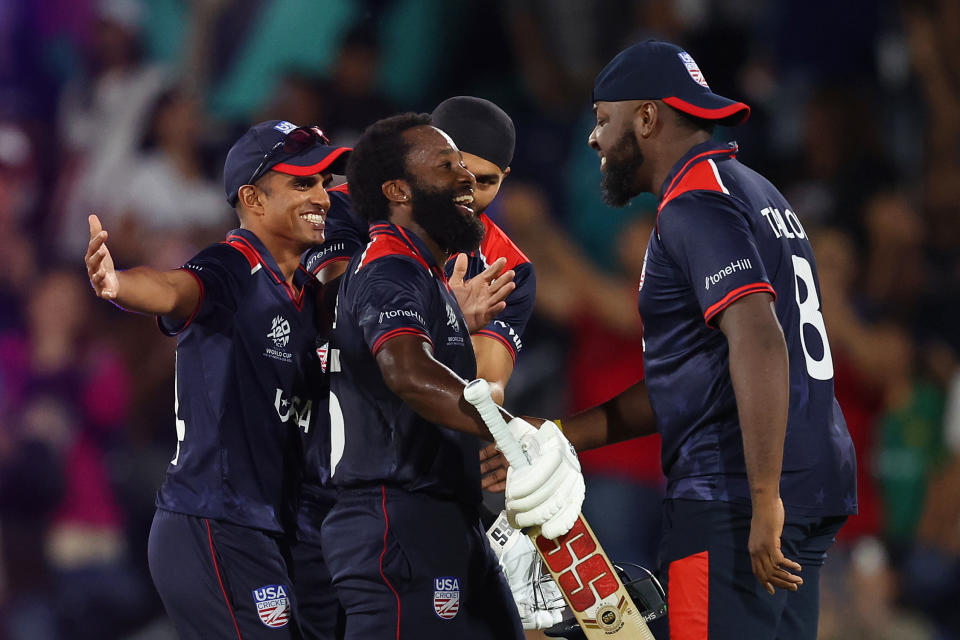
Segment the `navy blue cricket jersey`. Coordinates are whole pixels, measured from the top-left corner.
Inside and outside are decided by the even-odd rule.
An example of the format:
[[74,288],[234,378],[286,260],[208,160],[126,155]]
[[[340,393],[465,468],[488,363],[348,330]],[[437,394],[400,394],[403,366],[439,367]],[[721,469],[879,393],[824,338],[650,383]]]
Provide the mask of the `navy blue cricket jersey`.
[[[516,287],[506,300],[508,306],[477,334],[501,341],[515,360],[522,347],[522,334],[532,313],[536,295],[536,280],[532,263],[498,226],[484,213],[480,217],[485,227],[485,234],[478,251],[468,252],[468,268],[466,278],[474,277],[488,267],[490,263],[501,257],[507,260],[504,270],[514,269]],[[369,226],[352,212],[348,187],[344,184],[328,190],[332,202],[325,223],[325,241],[321,246],[311,249],[304,255],[303,264],[308,271],[315,274],[332,263],[349,260],[370,242]],[[307,461],[305,479],[308,485],[325,483],[329,475],[329,448],[327,440],[319,435],[307,436]],[[445,273],[448,278],[452,272],[455,260],[450,258],[445,265]],[[319,424],[314,434],[321,434],[325,425]],[[326,347],[321,347],[321,354],[325,361],[327,354]]]
[[737,145],[709,142],[694,147],[680,160],[665,180],[656,226],[649,243],[637,302],[644,326],[644,359],[649,395],[662,439],[662,458],[669,498],[749,502],[749,492],[735,398],[729,371],[729,355],[726,337],[715,326],[717,315],[740,297],[756,292],[767,292],[776,297],[775,310],[789,349],[790,401],[781,480],[781,498],[790,513],[820,517],[856,513],[855,463],[853,445],[834,394],[833,367],[820,304],[821,297],[813,251],[802,224],[787,201],[770,182],[735,159]]
[[299,430],[310,430],[316,415],[327,413],[323,390],[314,383],[320,375],[314,316],[317,289],[315,279],[302,267],[294,276],[294,289],[285,282],[272,256],[252,232],[241,229],[230,232],[226,241],[204,249],[181,268],[195,277],[201,287],[201,300],[192,317],[182,327],[169,327],[162,317],[158,322],[165,333],[178,336],[176,367],[176,401],[177,449],[158,494],[157,506],[170,511],[216,519],[278,533],[289,525],[302,458]]
[[383,484],[469,503],[479,502],[481,495],[477,451],[481,443],[476,437],[428,422],[388,389],[374,357],[389,339],[402,335],[414,335],[431,344],[434,357],[464,379],[472,379],[476,366],[467,326],[442,270],[436,265],[426,246],[416,235],[400,227],[382,221],[370,225],[370,243],[351,260],[340,284],[329,354],[331,442],[330,464],[332,485],[345,488]]

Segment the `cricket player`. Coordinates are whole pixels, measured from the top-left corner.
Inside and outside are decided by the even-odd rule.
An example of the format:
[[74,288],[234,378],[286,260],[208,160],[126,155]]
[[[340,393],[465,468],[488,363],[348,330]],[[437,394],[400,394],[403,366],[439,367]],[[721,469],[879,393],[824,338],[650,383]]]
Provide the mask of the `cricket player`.
[[107,236],[96,216],[90,216],[90,240],[85,262],[95,294],[128,310],[155,315],[162,332],[178,336],[175,397],[176,447],[157,497],[157,509],[149,539],[149,563],[153,579],[172,621],[182,639],[300,638],[285,533],[293,528],[292,506],[302,464],[300,431],[308,429],[315,415],[326,411],[326,397],[314,382],[322,376],[315,349],[317,282],[300,264],[301,254],[324,239],[324,219],[331,202],[325,189],[335,172],[343,174],[349,149],[331,146],[318,129],[298,127],[286,121],[266,121],[252,127],[229,149],[224,168],[226,199],[235,207],[241,224],[220,243],[203,250],[178,270],[160,272],[143,266],[117,272],[106,244]]
[[[495,401],[502,404],[504,391],[522,346],[522,335],[531,314],[536,293],[536,282],[532,263],[495,223],[484,213],[510,172],[516,138],[515,127],[509,116],[493,102],[470,96],[456,96],[443,101],[431,114],[433,125],[447,133],[459,147],[465,165],[477,177],[473,206],[486,231],[478,249],[447,260],[444,271],[454,286],[468,322],[479,375],[489,380]],[[297,540],[293,554],[300,597],[299,610],[304,628],[320,638],[336,637],[342,616],[331,588],[320,545],[320,524],[334,502],[333,490],[324,487],[329,456],[328,442],[322,435],[312,434],[307,440],[308,464],[302,489]],[[325,244],[310,250],[304,259],[306,268],[327,284],[325,299],[331,300],[349,259],[370,241],[367,223],[352,212],[347,184],[330,189],[331,209],[327,219]],[[559,611],[533,609],[534,594],[529,580],[521,579],[528,567],[505,572],[517,599],[524,627],[546,627],[560,619]],[[496,319],[475,321],[456,286],[466,278],[470,283],[495,281],[506,300],[483,304],[481,308]],[[527,563],[539,561],[535,555],[520,552],[533,546],[521,535],[511,554]],[[497,515],[482,510],[484,524],[489,530]],[[519,563],[501,557],[504,567],[513,567]]]
[[[476,454],[481,438],[491,438],[478,414],[461,398],[465,380],[474,377],[476,366],[467,326],[441,265],[453,254],[476,250],[485,231],[473,208],[476,182],[449,136],[432,126],[429,115],[405,114],[377,122],[364,133],[353,153],[347,174],[355,211],[370,222],[371,242],[351,260],[341,281],[328,357],[331,380],[331,482],[337,489],[337,500],[322,526],[322,547],[337,594],[346,611],[346,638],[521,638],[522,632],[517,611],[479,522],[480,477]],[[582,502],[582,478],[574,456],[562,456],[568,445],[556,428],[536,430],[518,418],[511,422],[519,437],[536,438],[541,451],[558,454],[543,457],[532,478],[552,478],[557,489],[542,498],[531,481],[527,491],[530,500],[552,514],[544,525],[547,532],[569,530]]]
[[670,638],[812,639],[817,637],[820,568],[837,531],[857,508],[854,449],[834,393],[831,352],[821,310],[816,264],[806,230],[795,210],[769,181],[736,160],[737,146],[712,140],[714,125],[738,125],[748,117],[749,107],[713,93],[691,54],[668,42],[646,41],[621,51],[598,75],[593,92],[596,125],[588,139],[600,158],[604,198],[613,206],[624,206],[636,195],[649,191],[659,198],[656,226],[652,233],[639,286],[638,306],[644,329],[646,379],[606,403],[562,422],[565,433],[579,450],[660,431],[663,467],[668,480],[659,575],[667,590]]

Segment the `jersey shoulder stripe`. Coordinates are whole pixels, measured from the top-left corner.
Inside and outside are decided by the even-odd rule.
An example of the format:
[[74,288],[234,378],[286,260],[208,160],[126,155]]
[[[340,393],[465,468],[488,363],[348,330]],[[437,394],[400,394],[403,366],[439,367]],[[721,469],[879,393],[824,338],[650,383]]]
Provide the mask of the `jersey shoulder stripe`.
[[661,211],[670,201],[683,194],[693,191],[709,191],[730,194],[721,180],[715,164],[711,158],[706,161],[699,162],[691,167],[670,190],[664,197],[660,204]]
[[380,336],[375,342],[371,349],[371,353],[375,356],[382,347],[384,343],[393,338],[402,335],[413,335],[421,337],[432,346],[433,342],[427,334],[420,330],[410,327],[401,327],[387,332]]
[[413,260],[429,272],[430,268],[428,264],[418,252],[407,242],[390,232],[388,225],[371,225],[370,230],[371,240],[364,251],[356,269],[358,271],[373,262],[382,258],[393,256],[405,257]]
[[517,265],[531,262],[528,258],[507,235],[504,231],[483,213],[481,219],[486,230],[485,234],[480,246],[480,251],[488,262],[492,262],[502,257],[506,258],[505,270],[514,269]]

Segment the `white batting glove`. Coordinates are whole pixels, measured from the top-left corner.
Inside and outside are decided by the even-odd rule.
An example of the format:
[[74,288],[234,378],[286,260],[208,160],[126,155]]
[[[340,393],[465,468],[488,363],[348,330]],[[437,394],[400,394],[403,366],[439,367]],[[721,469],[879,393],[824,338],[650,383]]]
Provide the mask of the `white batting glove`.
[[524,629],[546,629],[562,621],[563,597],[557,585],[549,575],[544,573],[541,567],[541,559],[529,537],[511,526],[505,512],[501,512],[500,516],[487,532],[488,541],[498,558],[502,572],[506,578],[517,606]]
[[546,421],[533,434],[525,427],[532,427],[527,423],[514,426],[516,418],[509,423],[512,431],[520,432],[520,442],[530,461],[528,466],[508,469],[506,484],[506,508],[511,524],[516,528],[541,526],[541,534],[550,539],[554,539],[570,530],[578,517],[585,495],[585,486],[579,462],[573,448],[554,422]]

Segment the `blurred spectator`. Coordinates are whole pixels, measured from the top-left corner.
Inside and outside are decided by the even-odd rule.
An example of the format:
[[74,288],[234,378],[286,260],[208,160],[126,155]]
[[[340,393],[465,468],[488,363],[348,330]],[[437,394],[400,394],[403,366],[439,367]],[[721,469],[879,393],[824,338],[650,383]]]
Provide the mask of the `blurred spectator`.
[[141,153],[133,159],[125,178],[115,187],[119,193],[119,217],[113,234],[116,245],[125,249],[114,257],[122,264],[148,264],[162,269],[181,264],[202,247],[221,239],[226,230],[236,223],[235,216],[227,203],[222,186],[209,175],[202,151],[205,117],[197,98],[185,89],[174,87],[166,90],[157,98],[148,120]]
[[61,99],[59,116],[64,155],[52,219],[47,222],[56,248],[81,256],[88,240],[86,216],[95,211],[109,219],[119,213],[122,203],[124,173],[136,150],[150,106],[164,85],[166,74],[163,69],[142,59],[139,31],[143,8],[137,0],[99,0],[97,20],[86,56],[87,69],[84,77],[76,78],[68,85]]
[[27,215],[32,212],[38,196],[37,173],[32,144],[26,132],[14,122],[0,123],[0,191],[4,196],[0,201],[0,252],[5,258],[5,267],[0,273],[0,333],[20,328],[23,324],[23,307],[31,286],[31,280],[35,272],[35,251],[24,231]]
[[44,563],[56,583],[54,603],[66,638],[110,638],[139,615],[145,590],[132,576],[124,539],[123,518],[116,501],[105,459],[117,430],[124,426],[132,378],[114,353],[90,333],[87,285],[72,272],[54,271],[39,278],[27,308],[26,330],[0,335],[0,362],[5,383],[3,403],[21,423],[12,429],[48,444],[47,457],[55,451],[65,484],[62,499],[56,504],[48,530],[35,530],[33,544],[45,546]]

